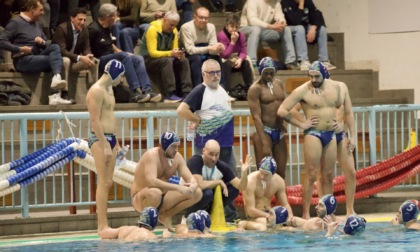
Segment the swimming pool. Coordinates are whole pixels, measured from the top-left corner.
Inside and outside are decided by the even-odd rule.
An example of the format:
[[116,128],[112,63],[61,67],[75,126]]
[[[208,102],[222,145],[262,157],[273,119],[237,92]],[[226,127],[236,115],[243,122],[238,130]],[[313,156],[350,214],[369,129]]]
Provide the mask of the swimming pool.
[[200,251],[204,252],[211,251],[247,252],[266,251],[278,251],[282,250],[291,251],[391,251],[417,251],[419,242],[419,232],[415,231],[407,231],[402,227],[393,227],[386,223],[368,223],[367,230],[360,236],[352,237],[343,235],[332,238],[326,238],[319,234],[309,234],[301,232],[291,233],[274,233],[256,232],[232,233],[220,234],[214,238],[188,239],[171,239],[154,241],[139,243],[126,243],[115,241],[104,241],[98,240],[97,236],[74,237],[73,240],[59,239],[39,239],[28,244],[22,243],[18,243],[9,245],[0,243],[0,251],[5,251],[9,252],[14,251],[32,252],[43,251],[116,251],[120,252],[131,251],[148,251],[146,252],[175,251],[191,252]]

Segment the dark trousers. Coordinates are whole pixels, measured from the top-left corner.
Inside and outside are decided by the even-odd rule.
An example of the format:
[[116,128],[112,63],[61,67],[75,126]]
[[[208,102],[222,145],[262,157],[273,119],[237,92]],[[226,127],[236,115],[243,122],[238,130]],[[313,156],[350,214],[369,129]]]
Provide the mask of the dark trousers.
[[[229,184],[227,184],[228,193],[228,197],[222,194],[223,205],[224,207],[225,217],[227,222],[232,222],[239,217],[235,208],[233,207],[233,203],[236,197],[238,196],[239,192],[236,188]],[[203,196],[201,200],[191,207],[186,209],[186,216],[191,213],[200,210],[206,210],[210,214],[212,206],[214,197],[214,189],[204,189],[203,192]]]
[[225,90],[228,91],[232,88],[230,84],[230,77],[232,72],[241,72],[244,82],[245,86],[249,88],[251,84],[252,86],[253,80],[253,69],[250,64],[248,60],[244,60],[241,65],[240,69],[233,68],[231,63],[232,62],[228,61],[223,62],[222,68],[225,82]]

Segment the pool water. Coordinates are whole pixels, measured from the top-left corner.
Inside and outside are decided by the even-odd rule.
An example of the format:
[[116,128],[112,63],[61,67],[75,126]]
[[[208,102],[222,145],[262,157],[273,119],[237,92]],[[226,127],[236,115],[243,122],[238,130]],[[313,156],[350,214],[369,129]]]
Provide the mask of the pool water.
[[359,236],[350,236],[340,235],[330,238],[325,238],[323,233],[311,234],[300,232],[291,233],[289,232],[249,232],[237,233],[235,232],[220,234],[213,238],[179,239],[168,239],[138,243],[127,243],[116,241],[103,241],[96,238],[86,239],[82,240],[78,237],[76,241],[44,240],[33,241],[31,245],[25,244],[17,244],[13,246],[0,246],[0,251],[21,251],[26,252],[49,251],[58,251],[62,252],[69,251],[116,251],[120,252],[131,251],[143,251],[152,252],[157,251],[168,252],[176,251],[189,252],[202,251],[200,252],[214,251],[239,252],[278,251],[282,250],[289,251],[385,251],[418,251],[420,240],[418,231],[409,231],[400,226],[394,227],[387,223],[368,223],[367,229]]

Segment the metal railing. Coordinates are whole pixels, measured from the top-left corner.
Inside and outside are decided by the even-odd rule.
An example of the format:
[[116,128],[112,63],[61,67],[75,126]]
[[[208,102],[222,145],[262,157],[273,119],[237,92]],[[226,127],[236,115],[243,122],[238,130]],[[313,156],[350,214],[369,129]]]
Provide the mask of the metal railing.
[[[355,153],[356,169],[360,169],[389,158],[403,151],[410,143],[410,139],[414,140],[417,145],[419,129],[418,124],[419,105],[382,105],[369,107],[354,107],[358,147]],[[49,145],[59,138],[75,137],[87,140],[90,130],[89,116],[87,112],[58,113],[24,113],[0,114],[0,145],[1,151],[0,164],[5,164]],[[29,209],[86,206],[91,206],[95,204],[93,197],[96,180],[95,175],[86,168],[74,162],[71,162],[57,171],[15,193],[0,197],[0,211],[13,210],[21,210],[23,217],[29,217]],[[138,161],[143,153],[148,149],[158,145],[160,135],[165,131],[172,130],[178,133],[181,138],[180,152],[186,159],[194,153],[191,142],[186,141],[186,121],[177,117],[176,111],[116,111],[115,115],[117,119],[117,136],[123,146],[129,144],[131,148],[127,156],[128,160]],[[288,161],[286,173],[286,184],[291,185],[300,184],[300,176],[303,170],[303,150],[302,146],[303,138],[302,132],[297,128],[289,125],[287,137],[288,147]],[[235,122],[235,136],[234,147],[236,159],[243,160],[246,154],[254,155],[251,135],[255,131],[249,110],[234,110]],[[111,205],[130,203],[129,190],[115,184],[109,197]],[[408,187],[419,186],[419,176],[398,186],[403,188]],[[337,175],[341,175],[341,168],[337,166],[335,171]]]

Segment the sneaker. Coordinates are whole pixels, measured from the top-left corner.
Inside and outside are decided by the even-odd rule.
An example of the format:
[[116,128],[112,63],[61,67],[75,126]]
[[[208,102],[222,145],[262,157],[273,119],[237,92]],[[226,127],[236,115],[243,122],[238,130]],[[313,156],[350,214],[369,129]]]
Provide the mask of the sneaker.
[[71,99],[69,96],[67,91],[61,91],[61,99],[62,97],[65,101],[66,100],[70,101],[72,105],[73,105],[77,103],[75,99]]
[[150,96],[149,94],[145,94],[136,93],[132,94],[132,95],[130,99],[130,102],[138,103],[142,103],[146,102],[150,100]]
[[64,104],[68,105],[71,104],[71,101],[63,99],[61,97],[60,93],[56,93],[49,96],[49,105],[66,105]]
[[160,102],[162,98],[160,93],[156,94],[151,91],[146,91],[145,94],[147,94],[151,97],[150,98],[149,102]]
[[336,69],[336,66],[332,65],[329,61],[325,61],[321,63],[328,69],[326,70],[331,70]]
[[298,66],[298,69],[302,71],[308,71],[311,65],[311,63],[309,61],[305,60],[306,61],[301,61]]
[[173,94],[172,95],[168,95],[164,100],[164,103],[174,103],[179,102],[183,99],[182,98],[177,96],[178,95]]
[[62,89],[66,87],[67,83],[66,81],[61,79],[61,75],[57,74],[53,76],[51,84],[51,88],[54,89]]
[[286,66],[287,70],[297,70],[298,68],[296,64],[294,63],[287,63]]

